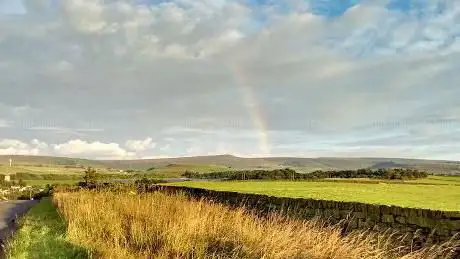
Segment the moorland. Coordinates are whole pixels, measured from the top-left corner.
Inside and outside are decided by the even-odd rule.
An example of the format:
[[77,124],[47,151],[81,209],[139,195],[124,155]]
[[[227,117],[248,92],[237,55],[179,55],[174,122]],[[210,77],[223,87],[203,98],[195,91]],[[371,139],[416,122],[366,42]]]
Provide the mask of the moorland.
[[1,185],[10,186],[20,183],[47,190],[48,195],[33,196],[42,200],[19,221],[19,231],[8,241],[5,252],[11,258],[34,258],[38,255],[44,258],[112,258],[143,258],[399,258],[454,258],[458,244],[454,233],[452,241],[445,243],[427,243],[422,246],[414,247],[385,232],[378,232],[362,229],[344,233],[341,225],[329,224],[326,219],[317,217],[306,219],[292,218],[275,212],[263,215],[242,207],[230,207],[224,204],[205,199],[198,199],[179,193],[147,192],[139,191],[140,184],[151,186],[171,185],[230,192],[261,194],[278,197],[307,198],[328,201],[359,202],[363,204],[392,205],[404,208],[424,208],[460,214],[460,191],[459,162],[376,158],[355,159],[325,158],[321,159],[293,158],[241,158],[225,155],[221,156],[123,161],[103,161],[67,158],[14,156],[11,168],[6,162],[8,157],[0,157],[0,175],[10,175],[11,182],[0,181]]

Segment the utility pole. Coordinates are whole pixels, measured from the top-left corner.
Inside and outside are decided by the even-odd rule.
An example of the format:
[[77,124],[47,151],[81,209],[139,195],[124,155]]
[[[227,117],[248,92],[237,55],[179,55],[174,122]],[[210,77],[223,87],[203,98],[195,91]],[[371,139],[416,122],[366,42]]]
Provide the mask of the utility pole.
[[[9,182],[11,179],[10,175],[11,171],[10,169],[8,173],[8,174],[5,175],[4,180],[4,181]],[[9,161],[9,166],[11,170],[13,160],[10,158]]]

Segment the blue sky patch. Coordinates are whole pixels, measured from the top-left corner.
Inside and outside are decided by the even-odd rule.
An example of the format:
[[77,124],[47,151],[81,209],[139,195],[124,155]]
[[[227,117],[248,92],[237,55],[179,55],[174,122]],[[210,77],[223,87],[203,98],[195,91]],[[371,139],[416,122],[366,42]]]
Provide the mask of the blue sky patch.
[[0,1],[0,14],[25,14],[26,12],[26,11],[21,1]]
[[311,7],[311,11],[315,14],[324,16],[329,17],[336,17],[340,16],[344,13],[350,8],[362,2],[362,0],[339,0],[341,1],[333,0],[310,0],[312,1],[308,1]]

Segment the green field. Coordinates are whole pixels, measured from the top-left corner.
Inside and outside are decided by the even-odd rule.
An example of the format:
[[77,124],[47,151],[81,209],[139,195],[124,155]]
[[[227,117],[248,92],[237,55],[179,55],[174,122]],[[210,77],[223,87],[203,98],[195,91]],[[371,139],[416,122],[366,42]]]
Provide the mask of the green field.
[[[18,164],[11,167],[7,165],[0,165],[0,173],[3,174],[27,173],[30,174],[56,174],[77,175],[82,175],[85,169],[86,168],[79,168],[69,167],[58,165],[41,165],[43,166],[36,165]],[[98,172],[103,174],[106,173],[114,173],[105,168],[97,168]]]
[[424,184],[437,185],[460,185],[460,176],[429,176],[426,178],[411,180],[395,180],[371,178],[330,178],[318,180],[317,181],[343,182],[354,183],[379,183],[402,184],[420,184],[420,185]]
[[460,185],[460,176],[428,176],[430,177],[426,178],[414,180],[414,182],[419,183],[441,184],[447,184],[456,185]]
[[380,183],[379,184],[369,183],[331,182],[326,182],[300,181],[296,182],[290,181],[226,181],[224,182],[189,182],[171,183],[171,185],[182,186],[187,186],[214,190],[231,191],[261,194],[284,197],[311,198],[318,199],[342,201],[352,201],[376,204],[380,204],[395,205],[404,207],[423,208],[454,211],[460,211],[460,186],[456,185],[450,185],[402,184]]
[[[144,170],[134,170],[133,173],[144,173],[152,177],[161,178],[172,178],[181,177],[184,172],[188,170],[189,171],[204,173],[208,173],[229,170],[229,167],[219,165],[207,164],[167,164],[169,165],[154,166]],[[0,174],[10,174],[23,173],[41,175],[41,174],[66,175],[83,175],[85,168],[76,168],[71,166],[55,165],[43,165],[21,164],[16,164],[11,167],[5,164],[0,164]],[[119,173],[119,169],[100,167],[95,167],[98,173],[103,174],[115,174]]]
[[[74,184],[82,180],[85,168],[76,168],[72,166],[39,164],[16,164],[11,167],[5,164],[0,164],[0,174],[10,174],[8,175],[22,174],[34,175],[38,177],[24,176],[18,176],[29,185],[40,186],[44,186],[47,184]],[[140,177],[145,177],[158,179],[163,178],[180,178],[186,170],[195,172],[206,173],[229,170],[229,167],[210,164],[167,164],[169,165],[153,166],[148,169],[131,171],[128,176],[132,174],[134,180]],[[127,177],[126,173],[120,173],[120,169],[96,167],[97,172],[102,175],[110,175],[122,179]]]

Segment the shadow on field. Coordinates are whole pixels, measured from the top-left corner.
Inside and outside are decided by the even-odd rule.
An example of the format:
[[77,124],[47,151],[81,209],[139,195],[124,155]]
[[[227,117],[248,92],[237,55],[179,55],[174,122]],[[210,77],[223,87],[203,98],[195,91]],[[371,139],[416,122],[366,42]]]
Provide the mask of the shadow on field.
[[50,259],[59,258],[89,258],[87,250],[81,247],[67,241],[65,237],[66,229],[65,223],[56,210],[54,206],[49,198],[44,198],[37,205],[32,208],[29,212],[19,223],[20,230],[17,233],[7,244],[7,258],[46,258]]

